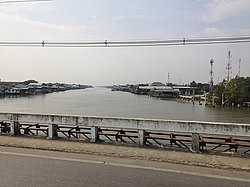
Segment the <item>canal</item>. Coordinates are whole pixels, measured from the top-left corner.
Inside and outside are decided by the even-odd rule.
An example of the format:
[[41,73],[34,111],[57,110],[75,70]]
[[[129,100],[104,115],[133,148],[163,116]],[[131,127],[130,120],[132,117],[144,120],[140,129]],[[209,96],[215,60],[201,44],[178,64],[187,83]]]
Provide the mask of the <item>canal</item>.
[[0,98],[0,112],[18,112],[37,113],[70,114],[82,115],[99,116],[127,117],[136,118],[166,119],[171,120],[189,120],[200,121],[223,122],[250,123],[250,108],[240,108],[242,109],[227,107],[214,107],[216,108],[208,107],[195,103],[194,105],[190,102],[177,99],[162,100],[145,96],[122,92],[113,92],[105,88],[96,87],[96,88],[81,90],[72,90],[63,92],[59,92],[43,95],[38,95],[26,97],[6,97]]

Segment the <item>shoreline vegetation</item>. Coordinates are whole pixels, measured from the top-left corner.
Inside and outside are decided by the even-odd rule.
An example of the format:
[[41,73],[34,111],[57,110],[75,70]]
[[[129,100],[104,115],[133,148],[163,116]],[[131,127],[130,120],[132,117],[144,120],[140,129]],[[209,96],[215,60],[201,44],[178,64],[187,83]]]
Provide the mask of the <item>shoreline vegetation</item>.
[[190,101],[194,104],[195,101],[197,101],[199,105],[205,104],[205,106],[210,106],[215,107],[216,105],[221,106],[243,107],[247,107],[250,108],[250,77],[240,77],[236,76],[236,77],[232,79],[228,82],[224,80],[220,83],[216,85],[212,85],[207,83],[197,83],[194,81],[187,85],[178,85],[170,83],[164,84],[160,82],[155,82],[148,84],[149,83],[139,84],[131,84],[121,85],[105,86],[113,91],[118,91],[129,92],[133,94],[142,95],[148,95],[149,97],[153,97],[162,99],[171,98],[178,98],[184,100]]
[[213,106],[217,105],[226,106],[239,107],[243,106],[250,107],[250,77],[242,77],[236,76],[236,77],[232,79],[228,82],[224,80],[220,83],[214,86],[212,90],[207,94],[208,102]]
[[38,81],[34,80],[26,80],[28,81],[20,82],[4,82],[0,81],[0,96],[4,97],[7,96],[13,95],[18,96],[29,96],[34,95],[51,93],[55,92],[59,92],[69,90],[81,89],[92,88],[92,86],[90,85],[73,84],[59,83],[39,83]]

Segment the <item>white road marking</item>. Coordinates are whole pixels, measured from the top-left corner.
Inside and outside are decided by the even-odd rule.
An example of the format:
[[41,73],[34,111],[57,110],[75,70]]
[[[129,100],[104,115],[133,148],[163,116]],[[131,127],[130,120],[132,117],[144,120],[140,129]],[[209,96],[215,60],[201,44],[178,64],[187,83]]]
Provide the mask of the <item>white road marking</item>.
[[59,160],[64,161],[77,162],[95,164],[103,164],[111,166],[128,168],[141,169],[157,171],[168,172],[172,173],[189,175],[198,176],[202,177],[213,178],[217,179],[235,181],[242,182],[246,182],[250,183],[250,179],[241,178],[225,176],[217,175],[202,173],[175,170],[162,168],[152,167],[136,165],[125,164],[119,163],[110,162],[100,161],[89,160],[70,158],[66,158],[50,156],[39,155],[31,154],[18,153],[8,152],[0,152],[0,154],[7,155],[21,156],[28,157],[39,158],[46,159]]
[[158,171],[169,172],[179,174],[191,175],[196,176],[211,178],[226,180],[236,181],[241,182],[246,182],[250,183],[250,179],[239,178],[233,177],[224,176],[209,174],[204,173],[200,173],[185,171],[174,170],[170,169],[160,168],[150,167],[144,166],[132,165],[116,163],[107,163],[108,165],[115,166],[130,168],[134,168],[150,170]]
[[6,152],[0,152],[0,154],[10,155],[19,156],[29,157],[38,158],[49,159],[58,160],[67,161],[80,162],[85,163],[100,164],[104,164],[104,162],[102,161],[85,160],[81,159],[65,158],[60,157],[48,156],[41,155],[29,154],[20,153]]

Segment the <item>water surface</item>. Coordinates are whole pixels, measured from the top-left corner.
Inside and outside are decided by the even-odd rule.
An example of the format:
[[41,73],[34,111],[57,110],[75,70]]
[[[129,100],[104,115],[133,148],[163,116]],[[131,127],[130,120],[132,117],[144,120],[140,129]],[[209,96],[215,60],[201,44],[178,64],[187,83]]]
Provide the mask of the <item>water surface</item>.
[[10,97],[0,98],[0,112],[15,112],[38,113],[69,114],[83,115],[100,116],[129,117],[142,118],[157,119],[180,120],[208,121],[246,123],[250,123],[250,108],[240,108],[242,109],[228,107],[224,108],[218,107],[214,108],[210,107],[206,107],[197,103],[193,104],[189,102],[175,99],[162,100],[146,96],[136,95],[124,92],[113,92],[105,88],[90,88],[92,89],[78,90],[72,90],[63,92],[59,92],[43,95],[38,95],[27,97]]

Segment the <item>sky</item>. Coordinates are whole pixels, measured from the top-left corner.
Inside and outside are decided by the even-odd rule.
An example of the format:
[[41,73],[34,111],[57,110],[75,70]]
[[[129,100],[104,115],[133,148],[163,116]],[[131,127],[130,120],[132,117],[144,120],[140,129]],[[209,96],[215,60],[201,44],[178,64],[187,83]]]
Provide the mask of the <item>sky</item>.
[[[250,0],[244,0],[61,0],[26,3],[1,3],[6,0],[0,0],[0,42],[5,41],[61,41],[72,41],[76,42],[87,41],[115,41],[161,39],[201,38],[212,37],[227,37],[250,36]],[[240,76],[250,76],[250,43],[239,43],[237,44],[196,45],[150,47],[135,47],[115,48],[111,47],[93,48],[59,48],[37,47],[0,47],[0,80],[5,81],[22,81],[30,79],[34,79],[40,82],[59,82],[97,85],[128,84],[148,83],[158,81],[166,83],[170,74],[170,82],[178,84],[187,84],[193,81],[205,83],[210,82],[210,60],[214,59],[214,82],[218,83],[226,77],[227,54],[230,49],[232,56],[232,78],[239,73],[239,59],[241,59]]]

